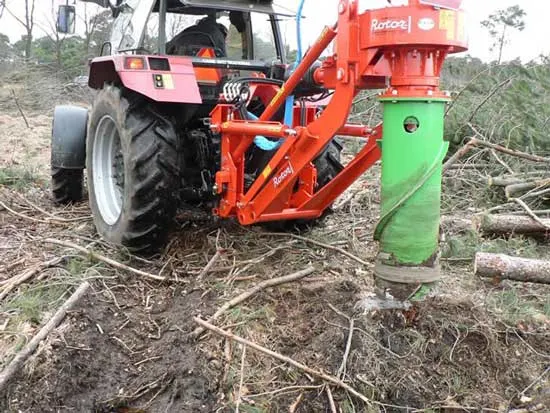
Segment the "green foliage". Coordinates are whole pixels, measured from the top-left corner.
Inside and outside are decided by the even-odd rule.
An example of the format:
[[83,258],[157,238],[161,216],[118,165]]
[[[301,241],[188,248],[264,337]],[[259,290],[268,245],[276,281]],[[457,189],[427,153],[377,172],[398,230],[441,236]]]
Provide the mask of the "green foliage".
[[110,10],[105,10],[91,17],[89,23],[90,27],[93,27],[93,31],[89,34],[88,57],[98,56],[100,55],[103,44],[109,40],[110,33],[112,22],[112,15]]
[[17,312],[17,321],[28,321],[34,324],[38,324],[42,321],[42,317],[45,312],[57,307],[57,302],[66,292],[66,287],[61,285],[41,285],[37,287],[24,289],[2,307],[2,310],[8,312]]
[[550,118],[550,80],[550,65],[537,63],[522,64],[516,61],[501,65],[486,64],[470,57],[448,58],[442,73],[442,84],[444,89],[462,92],[448,113],[446,124],[446,137],[455,145],[460,144],[464,138],[472,136],[473,132],[468,123],[473,124],[488,140],[516,149],[542,153],[550,151],[550,140],[546,132]]
[[30,167],[26,168],[13,166],[6,167],[0,167],[0,186],[8,186],[12,187],[16,189],[23,189],[36,183],[40,183],[40,178],[38,173],[35,169]]
[[13,48],[7,35],[0,33],[0,60],[11,56],[13,52]]

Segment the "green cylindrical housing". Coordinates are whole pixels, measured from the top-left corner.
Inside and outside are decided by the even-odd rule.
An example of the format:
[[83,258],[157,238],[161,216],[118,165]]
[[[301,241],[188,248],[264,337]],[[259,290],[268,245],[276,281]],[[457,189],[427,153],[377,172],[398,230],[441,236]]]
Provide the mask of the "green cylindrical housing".
[[383,111],[382,167],[381,190],[381,217],[375,232],[375,237],[380,243],[380,251],[375,272],[377,277],[387,282],[410,284],[418,284],[434,282],[440,277],[437,259],[439,236],[442,170],[442,162],[448,150],[448,143],[444,141],[444,112],[447,99],[389,98],[382,98]]

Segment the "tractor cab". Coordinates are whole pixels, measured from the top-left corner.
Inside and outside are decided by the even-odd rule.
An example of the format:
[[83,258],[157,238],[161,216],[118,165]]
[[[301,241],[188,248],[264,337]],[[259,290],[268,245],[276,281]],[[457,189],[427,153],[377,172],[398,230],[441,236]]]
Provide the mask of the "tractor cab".
[[228,79],[262,73],[267,76],[273,75],[274,70],[282,71],[285,63],[285,49],[279,25],[281,19],[294,17],[292,13],[275,5],[270,1],[225,0],[126,0],[117,8],[110,41],[103,49],[102,55],[126,54],[172,56],[186,56],[192,60],[195,74],[204,104],[217,101],[222,86]]

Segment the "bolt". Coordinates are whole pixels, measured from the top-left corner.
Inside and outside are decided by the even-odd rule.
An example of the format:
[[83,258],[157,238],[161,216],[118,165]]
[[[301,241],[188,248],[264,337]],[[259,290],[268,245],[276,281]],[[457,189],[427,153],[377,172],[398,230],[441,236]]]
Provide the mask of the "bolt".
[[340,2],[338,10],[339,14],[344,14],[345,10],[346,12],[346,7],[344,2],[342,2],[344,1]]
[[342,81],[344,79],[345,73],[344,69],[340,68],[339,70],[338,68],[337,75],[337,79],[338,81]]
[[432,90],[428,90],[427,93],[428,96],[433,96],[434,92]]
[[451,97],[452,95],[451,91],[445,91],[445,95],[448,97]]
[[393,91],[392,89],[392,95],[398,95],[398,91],[394,89]]

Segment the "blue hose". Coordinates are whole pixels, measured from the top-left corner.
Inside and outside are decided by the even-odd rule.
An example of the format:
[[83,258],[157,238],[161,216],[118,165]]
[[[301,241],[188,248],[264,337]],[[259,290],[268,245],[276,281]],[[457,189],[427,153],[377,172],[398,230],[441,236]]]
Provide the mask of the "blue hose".
[[[301,22],[305,0],[301,0],[296,16],[297,38],[297,56],[293,68],[294,71],[302,60],[302,43]],[[282,144],[282,140],[276,141],[272,141],[263,136],[257,136],[254,140],[255,145],[262,150],[267,151],[271,151],[277,149]],[[294,118],[293,114],[294,102],[294,95],[290,95],[285,102],[285,108],[284,123],[292,128]],[[258,118],[249,112],[248,114],[250,118],[257,120]]]
[[[254,144],[260,149],[266,151],[271,151],[276,149],[281,145],[282,141],[272,141],[267,138],[264,136],[258,135],[260,136],[256,136],[254,140]],[[248,112],[247,111],[248,118],[252,120],[258,120],[258,117],[253,114],[254,113]]]
[[[302,42],[301,23],[304,4],[305,4],[305,0],[301,0],[299,7],[297,11],[296,19],[297,39],[297,53],[296,60],[294,64],[293,70],[295,70],[302,61]],[[294,99],[294,95],[290,95],[286,100],[285,105],[285,112],[284,123],[292,128],[293,122],[293,115]]]

